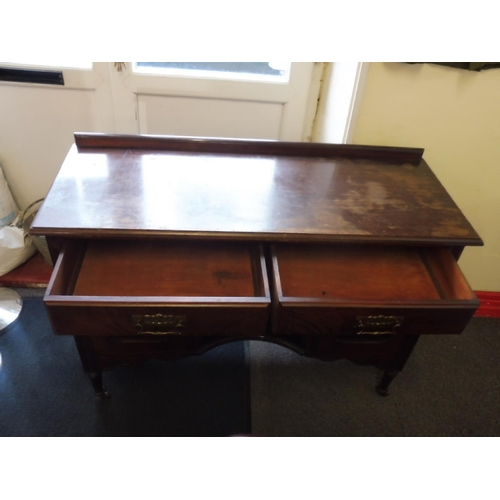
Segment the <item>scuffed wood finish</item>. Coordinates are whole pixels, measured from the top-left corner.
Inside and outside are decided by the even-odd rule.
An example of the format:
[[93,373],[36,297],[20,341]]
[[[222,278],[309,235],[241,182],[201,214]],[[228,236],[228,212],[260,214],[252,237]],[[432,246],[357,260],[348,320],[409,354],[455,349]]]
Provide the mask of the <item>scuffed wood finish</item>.
[[[482,245],[481,240],[417,151],[398,148],[277,143],[262,141],[199,141],[183,139],[103,136],[79,139],[83,145],[73,147],[34,222],[31,233],[51,236],[108,237],[216,238],[240,240],[427,244],[432,245]],[[150,150],[140,149],[152,141],[157,149]]]

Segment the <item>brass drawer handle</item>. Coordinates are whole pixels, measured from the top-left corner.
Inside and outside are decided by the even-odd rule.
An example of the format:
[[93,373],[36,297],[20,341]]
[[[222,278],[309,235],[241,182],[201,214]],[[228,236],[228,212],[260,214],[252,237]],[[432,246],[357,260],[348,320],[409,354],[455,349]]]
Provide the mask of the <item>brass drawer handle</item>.
[[158,314],[151,315],[132,315],[132,320],[138,334],[169,335],[181,335],[186,325],[186,316],[182,316]]
[[400,327],[404,320],[404,317],[400,316],[386,316],[381,315],[377,316],[359,316],[356,318],[359,323],[355,326],[358,330],[356,335],[378,335],[397,334]]

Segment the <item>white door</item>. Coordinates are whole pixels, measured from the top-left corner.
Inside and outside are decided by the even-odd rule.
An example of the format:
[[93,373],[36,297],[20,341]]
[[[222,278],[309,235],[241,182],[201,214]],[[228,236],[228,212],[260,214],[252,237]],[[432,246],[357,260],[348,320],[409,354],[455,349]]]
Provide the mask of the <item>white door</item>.
[[[304,141],[311,126],[306,117],[313,118],[313,113],[307,114],[309,104],[318,101],[313,89],[314,63],[279,63],[273,67],[273,63],[177,63],[178,68],[162,68],[157,65],[175,63],[133,63],[129,62],[110,68],[102,67],[102,71],[110,71],[114,110],[117,133],[161,134],[187,136],[223,137]],[[230,69],[231,64],[240,66],[244,72],[203,69],[183,69],[181,65],[215,67],[226,65]],[[245,73],[246,66],[269,66],[276,74]],[[98,71],[101,65],[94,64]]]

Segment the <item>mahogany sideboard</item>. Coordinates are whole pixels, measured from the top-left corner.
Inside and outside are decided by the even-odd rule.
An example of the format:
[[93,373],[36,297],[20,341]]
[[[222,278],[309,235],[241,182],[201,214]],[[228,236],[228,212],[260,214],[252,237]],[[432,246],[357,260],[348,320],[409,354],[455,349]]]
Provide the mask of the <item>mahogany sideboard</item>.
[[482,245],[482,241],[423,159],[423,149],[137,135],[78,134],[30,230],[46,237],[55,266],[44,300],[55,334],[74,336],[82,364],[98,396],[107,397],[101,373],[118,365],[153,358],[171,360],[203,352],[228,341],[249,339],[278,343],[301,354],[327,361],[343,358],[362,364],[372,364],[384,371],[377,391],[385,396],[395,375],[402,370],[420,335],[462,333],[479,304],[456,263],[465,245]]

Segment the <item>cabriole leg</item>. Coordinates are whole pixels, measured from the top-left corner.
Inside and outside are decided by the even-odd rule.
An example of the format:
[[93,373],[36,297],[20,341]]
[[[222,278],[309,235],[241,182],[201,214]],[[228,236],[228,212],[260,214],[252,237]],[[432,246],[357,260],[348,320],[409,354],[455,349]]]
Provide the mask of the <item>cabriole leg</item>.
[[93,346],[92,337],[76,336],[75,340],[82,364],[82,367],[89,377],[96,396],[102,399],[109,398],[110,396],[103,386],[102,373],[102,368],[99,361],[99,358]]
[[398,373],[398,371],[393,370],[395,371],[385,371],[383,375],[382,379],[378,386],[376,388],[378,393],[383,396],[388,396],[389,394],[388,390],[389,386]]
[[399,351],[390,363],[386,367],[381,382],[376,388],[378,393],[383,396],[388,396],[389,394],[388,388],[391,383],[399,372],[402,371],[417,342],[419,338],[419,335],[410,335],[403,338],[401,347]]
[[95,394],[98,398],[105,399],[110,398],[110,394],[106,391],[103,385],[102,374],[101,372],[89,372],[88,375],[92,384]]

